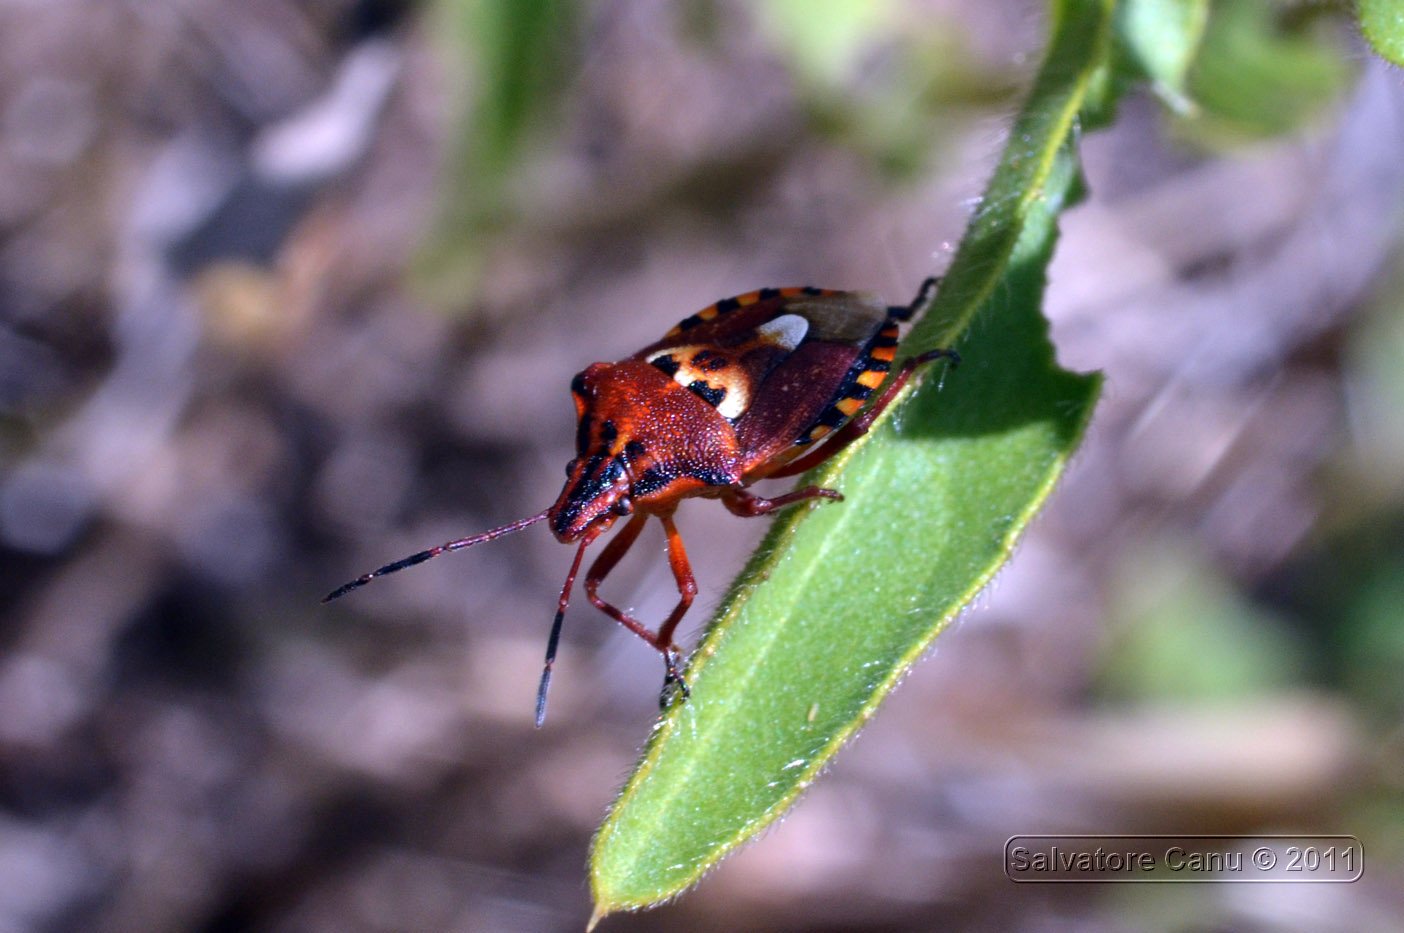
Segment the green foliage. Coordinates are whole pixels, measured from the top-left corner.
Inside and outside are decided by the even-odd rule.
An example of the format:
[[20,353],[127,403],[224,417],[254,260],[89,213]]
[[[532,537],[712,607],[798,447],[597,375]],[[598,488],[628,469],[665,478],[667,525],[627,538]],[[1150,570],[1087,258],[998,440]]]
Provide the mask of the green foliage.
[[913,17],[904,4],[888,0],[759,0],[748,9],[780,60],[786,64],[812,128],[850,150],[865,154],[877,167],[893,177],[914,174],[940,154],[955,115],[968,108],[1013,107],[1016,85],[1006,70],[984,66],[968,53],[969,44],[956,22],[929,15]]
[[435,303],[452,307],[474,291],[483,238],[512,210],[512,184],[525,152],[555,111],[566,73],[572,63],[578,6],[570,0],[437,0],[434,13],[450,67],[461,72],[455,85],[473,89],[462,99],[464,112],[453,115],[460,130],[446,173],[445,206],[432,239],[418,258],[417,277]]
[[1330,532],[1317,542],[1304,567],[1294,574],[1300,597],[1312,616],[1325,621],[1321,638],[1329,652],[1339,651],[1340,680],[1372,718],[1393,729],[1404,715],[1404,682],[1398,674],[1404,667],[1404,417],[1404,372],[1398,363],[1404,350],[1404,243],[1399,243],[1391,263],[1392,271],[1383,277],[1348,342],[1345,379],[1351,388],[1350,421],[1328,485],[1333,495],[1320,525]]
[[908,339],[908,352],[957,344],[966,362],[946,379],[928,379],[901,410],[879,422],[866,444],[855,445],[804,480],[841,489],[846,501],[783,513],[733,588],[691,665],[692,699],[671,708],[596,840],[590,868],[598,915],[656,903],[685,889],[731,850],[780,816],[877,706],[931,642],[989,580],[1053,485],[1076,444],[1098,392],[1098,380],[1058,369],[1039,308],[1059,212],[1079,190],[1073,140],[1078,114],[1097,70],[1106,66],[1111,46],[1111,2],[1067,0],[1059,5],[1053,45],[933,308]]
[[1404,661],[1404,560],[1395,554],[1392,559],[1374,555],[1373,565],[1362,569],[1360,585],[1350,593],[1349,601],[1341,607],[1347,685],[1360,697],[1368,709],[1374,710],[1385,722],[1396,723],[1404,713],[1404,692],[1401,688],[1399,674]]
[[781,45],[800,80],[817,87],[836,88],[847,86],[862,55],[874,44],[890,34],[891,26],[899,11],[894,0],[798,0],[764,0],[753,7],[754,13],[775,42]]
[[1290,17],[1287,6],[1256,0],[1221,0],[1213,4],[1201,50],[1190,71],[1189,90],[1199,109],[1200,120],[1185,129],[1207,142],[1235,142],[1291,132],[1316,116],[1343,91],[1352,72],[1343,47],[1337,20],[1303,14]]
[[1230,701],[1300,683],[1307,665],[1303,650],[1278,617],[1246,599],[1214,570],[1186,550],[1166,545],[1136,550],[1125,556],[1110,615],[1121,624],[1106,653],[1100,680],[1104,695],[1125,701],[1146,699],[1183,702]]
[[1128,0],[1117,5],[1116,26],[1119,54],[1137,76],[1149,81],[1153,90],[1175,111],[1188,114],[1193,108],[1186,95],[1186,82],[1190,67],[1199,48],[1209,11],[1209,0]]
[[1395,65],[1404,67],[1404,5],[1398,0],[1359,0],[1358,13],[1361,28],[1366,38],[1378,54]]
[[[1296,130],[1342,92],[1351,67],[1321,7],[1291,7],[1257,0],[1054,0],[1050,51],[933,308],[908,339],[905,353],[955,345],[966,358],[960,370],[925,380],[868,437],[804,480],[841,489],[846,500],[782,514],[732,589],[691,663],[692,699],[669,710],[596,840],[590,871],[599,916],[673,897],[786,810],[938,635],[995,573],[1058,477],[1080,436],[1097,395],[1098,380],[1058,369],[1039,309],[1059,212],[1080,194],[1076,134],[1109,123],[1126,88],[1143,81],[1202,138],[1217,143]],[[512,189],[523,155],[551,116],[571,57],[578,7],[567,0],[438,0],[454,60],[473,63],[475,96],[450,173],[449,211],[423,266],[441,294],[462,296],[471,286],[484,235],[512,210]],[[815,125],[894,168],[910,168],[933,149],[939,112],[952,103],[988,103],[1008,93],[1008,80],[984,75],[935,37],[904,35],[874,81],[866,55],[890,38],[903,7],[895,2],[764,0],[748,8],[787,64]],[[1136,629],[1150,639],[1117,645],[1107,685],[1115,692],[1214,694],[1224,684],[1268,684],[1299,670],[1295,644],[1263,639],[1254,613],[1196,570],[1199,584],[1160,606],[1158,621]],[[1361,27],[1378,52],[1398,64],[1404,57],[1404,12],[1396,0],[1360,0]],[[1400,655],[1389,623],[1398,588],[1382,587],[1367,629],[1381,658]],[[1227,648],[1206,664],[1197,652],[1207,641]]]

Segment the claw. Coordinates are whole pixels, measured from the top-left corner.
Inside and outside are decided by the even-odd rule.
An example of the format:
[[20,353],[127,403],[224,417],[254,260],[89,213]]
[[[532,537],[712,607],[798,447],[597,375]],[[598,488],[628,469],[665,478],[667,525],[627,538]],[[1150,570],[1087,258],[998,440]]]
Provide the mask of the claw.
[[679,652],[673,648],[668,648],[663,652],[666,671],[664,681],[659,700],[660,709],[665,710],[671,706],[674,695],[680,695],[684,701],[690,698],[690,687],[680,671],[681,661]]

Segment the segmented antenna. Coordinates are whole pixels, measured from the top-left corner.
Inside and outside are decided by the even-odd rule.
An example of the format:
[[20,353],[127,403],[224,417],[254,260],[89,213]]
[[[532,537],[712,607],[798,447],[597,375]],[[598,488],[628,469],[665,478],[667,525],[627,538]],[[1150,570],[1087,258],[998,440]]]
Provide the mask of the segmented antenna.
[[322,599],[323,604],[337,599],[381,576],[399,571],[426,561],[445,553],[458,550],[489,541],[524,528],[543,520],[548,516],[549,509],[537,514],[476,535],[448,542],[444,544],[406,557],[383,566],[337,588]]

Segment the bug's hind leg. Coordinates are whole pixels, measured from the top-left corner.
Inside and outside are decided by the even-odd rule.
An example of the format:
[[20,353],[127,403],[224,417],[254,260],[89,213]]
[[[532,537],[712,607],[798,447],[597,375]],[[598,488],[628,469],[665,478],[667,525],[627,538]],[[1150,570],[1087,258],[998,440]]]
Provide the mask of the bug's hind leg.
[[915,297],[907,306],[889,306],[888,311],[889,318],[901,321],[907,321],[926,308],[930,303],[941,280],[940,277],[930,276],[923,281]]

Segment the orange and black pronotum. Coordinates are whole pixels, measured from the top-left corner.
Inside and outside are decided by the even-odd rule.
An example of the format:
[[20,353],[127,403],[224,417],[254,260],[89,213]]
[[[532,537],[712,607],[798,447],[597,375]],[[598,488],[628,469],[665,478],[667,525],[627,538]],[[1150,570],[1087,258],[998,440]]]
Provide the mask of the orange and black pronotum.
[[[763,289],[720,301],[679,322],[664,338],[617,363],[594,363],[573,378],[571,389],[578,417],[576,456],[566,467],[568,480],[554,505],[538,514],[392,562],[334,590],[323,601],[334,600],[380,576],[546,521],[560,542],[579,543],[558,600],[537,697],[536,724],[541,726],[564,614],[586,549],[620,518],[630,518],[586,572],[584,587],[590,602],[662,654],[666,669],[662,702],[666,704],[673,689],[688,695],[673,634],[698,590],[673,515],[680,500],[691,497],[717,498],[737,516],[757,516],[813,498],[842,499],[836,490],[808,486],[768,499],[746,490],[755,481],[797,475],[828,459],[864,433],[919,365],[942,357],[959,362],[954,350],[938,349],[904,359],[892,374],[901,324],[929,304],[938,280],[927,279],[910,305],[888,307],[863,294],[807,287]],[[649,517],[657,517],[666,533],[668,558],[681,598],[656,632],[599,596],[599,586],[637,539]]]

